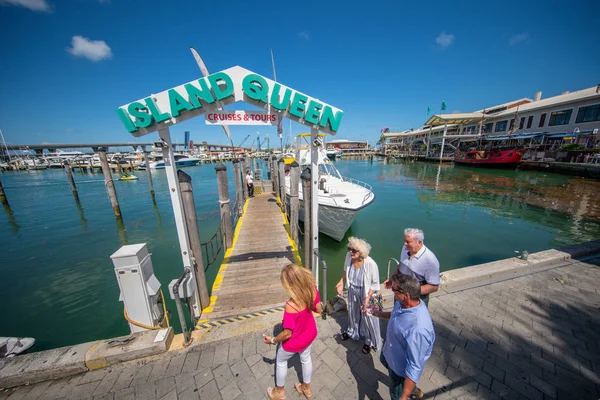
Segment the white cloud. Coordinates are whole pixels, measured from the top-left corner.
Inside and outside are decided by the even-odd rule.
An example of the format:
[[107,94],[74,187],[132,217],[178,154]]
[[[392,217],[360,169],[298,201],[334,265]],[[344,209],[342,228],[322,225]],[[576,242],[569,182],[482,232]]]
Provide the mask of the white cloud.
[[34,11],[47,12],[52,12],[52,7],[44,0],[0,0],[0,5],[12,5],[24,7]]
[[309,34],[307,32],[303,31],[299,33],[299,37],[302,39],[309,40]]
[[529,39],[529,34],[527,33],[522,33],[515,35],[510,38],[509,41],[510,46],[513,46],[526,41]]
[[112,58],[113,54],[109,46],[103,40],[90,40],[81,36],[72,36],[72,47],[65,49],[74,56],[87,58],[93,61],[98,61]]
[[443,48],[445,48],[449,46],[454,42],[455,36],[452,34],[447,34],[443,31],[436,39],[436,43]]

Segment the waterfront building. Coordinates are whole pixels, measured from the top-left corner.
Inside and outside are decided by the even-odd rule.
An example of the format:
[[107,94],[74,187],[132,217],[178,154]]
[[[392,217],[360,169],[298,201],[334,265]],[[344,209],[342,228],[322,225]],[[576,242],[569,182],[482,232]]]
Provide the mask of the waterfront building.
[[337,154],[344,156],[353,155],[362,155],[367,153],[369,148],[368,141],[353,140],[341,139],[335,139],[327,142],[326,146],[328,150],[333,150],[337,152]]
[[542,92],[535,93],[534,98],[523,98],[468,113],[446,114],[439,114],[431,116],[420,129],[397,132],[382,133],[385,151],[416,151],[432,153],[438,153],[442,150],[449,155],[457,147],[459,142],[485,135],[488,140],[535,140],[539,143],[578,143],[588,147],[596,146],[599,140],[600,120],[600,85],[573,92],[564,92],[559,95],[543,99],[541,98]]

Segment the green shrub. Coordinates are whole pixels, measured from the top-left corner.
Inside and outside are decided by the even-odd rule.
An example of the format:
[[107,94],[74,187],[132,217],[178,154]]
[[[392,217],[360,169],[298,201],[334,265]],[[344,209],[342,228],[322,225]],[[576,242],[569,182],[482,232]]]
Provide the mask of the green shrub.
[[574,151],[585,150],[585,148],[583,145],[579,144],[568,144],[561,146],[559,149],[559,151]]

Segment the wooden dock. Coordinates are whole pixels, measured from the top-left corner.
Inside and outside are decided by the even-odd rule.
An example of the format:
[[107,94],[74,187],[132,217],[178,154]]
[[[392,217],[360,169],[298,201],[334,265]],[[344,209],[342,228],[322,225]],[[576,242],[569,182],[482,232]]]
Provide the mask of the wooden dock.
[[[243,214],[236,227],[233,239],[233,246],[227,251],[212,288],[210,306],[204,310],[198,324],[234,316],[238,316],[283,306],[288,297],[280,282],[280,270],[289,263],[302,263],[296,247],[289,235],[289,226],[274,194],[269,189],[246,200]],[[256,186],[261,187],[258,181]]]

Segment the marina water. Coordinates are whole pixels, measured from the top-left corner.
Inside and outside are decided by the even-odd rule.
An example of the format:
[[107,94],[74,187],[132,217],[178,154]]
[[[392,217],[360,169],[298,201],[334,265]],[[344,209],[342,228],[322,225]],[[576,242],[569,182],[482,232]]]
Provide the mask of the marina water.
[[[33,172],[7,172],[0,175],[10,204],[0,215],[0,289],[4,303],[0,310],[1,336],[30,336],[36,338],[35,351],[128,334],[129,330],[123,316],[123,309],[110,255],[124,244],[146,243],[151,253],[155,272],[167,297],[167,284],[179,276],[183,270],[167,182],[164,170],[152,171],[157,202],[150,197],[145,171],[137,171],[138,181],[115,181],[125,226],[118,226],[107,197],[102,173],[74,173],[81,203],[75,202],[62,169]],[[425,243],[438,257],[443,271],[516,256],[525,251],[534,252],[600,238],[600,182],[568,176],[529,171],[498,171],[432,163],[350,160],[335,162],[342,175],[372,184],[376,199],[372,205],[361,211],[341,244],[321,234],[320,251],[328,266],[328,297],[335,295],[334,286],[341,276],[348,236],[365,238],[372,246],[371,255],[379,265],[381,278],[385,280],[388,260],[392,257],[399,259],[405,227],[416,227],[425,230]],[[219,207],[214,163],[184,169],[192,178],[202,243],[208,241],[219,227]],[[222,250],[217,261],[207,269],[207,278],[211,287],[223,255]],[[231,163],[227,163],[231,199],[235,194]],[[172,312],[172,320],[177,320],[174,303],[168,298],[167,305]]]

